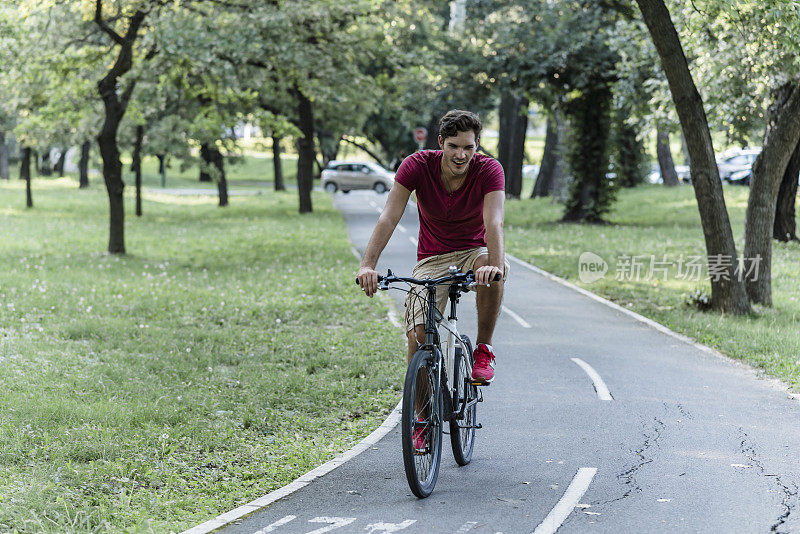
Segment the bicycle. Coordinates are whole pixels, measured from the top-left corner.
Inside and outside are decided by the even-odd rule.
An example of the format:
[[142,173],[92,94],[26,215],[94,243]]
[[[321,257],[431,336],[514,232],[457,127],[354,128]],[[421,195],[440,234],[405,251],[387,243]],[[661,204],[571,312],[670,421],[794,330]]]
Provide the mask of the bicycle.
[[[428,310],[425,327],[426,339],[411,359],[405,376],[401,419],[404,468],[411,491],[420,499],[432,494],[438,475],[441,458],[441,445],[444,421],[449,423],[451,446],[456,462],[463,467],[471,461],[476,429],[483,427],[476,421],[477,403],[484,401],[482,394],[471,378],[473,361],[471,340],[458,332],[456,309],[461,293],[467,293],[475,284],[473,271],[463,273],[450,266],[448,275],[434,279],[419,279],[395,276],[389,269],[386,277],[378,276],[378,290],[389,290],[390,284],[400,282],[424,287],[427,291],[426,304]],[[448,284],[449,317],[445,319],[436,307],[436,288]],[[448,331],[447,340],[443,352],[439,333],[439,326]]]

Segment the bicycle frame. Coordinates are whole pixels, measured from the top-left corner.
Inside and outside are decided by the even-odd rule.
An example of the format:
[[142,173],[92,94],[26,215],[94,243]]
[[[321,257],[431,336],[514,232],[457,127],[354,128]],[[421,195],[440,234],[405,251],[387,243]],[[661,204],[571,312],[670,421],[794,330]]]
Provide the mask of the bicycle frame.
[[[436,284],[430,284],[425,286],[428,291],[427,296],[428,312],[426,322],[426,342],[418,348],[430,351],[440,361],[444,360],[444,369],[447,386],[445,390],[449,396],[454,387],[453,378],[455,373],[453,372],[456,346],[460,346],[463,352],[467,353],[467,348],[463,342],[457,328],[456,306],[459,301],[460,295],[456,284],[449,286],[448,300],[450,305],[450,312],[447,320],[443,317],[436,306]],[[442,355],[439,329],[444,329],[447,333],[446,343]],[[441,384],[442,365],[437,365],[437,381]],[[449,399],[448,404],[452,414],[452,399]]]

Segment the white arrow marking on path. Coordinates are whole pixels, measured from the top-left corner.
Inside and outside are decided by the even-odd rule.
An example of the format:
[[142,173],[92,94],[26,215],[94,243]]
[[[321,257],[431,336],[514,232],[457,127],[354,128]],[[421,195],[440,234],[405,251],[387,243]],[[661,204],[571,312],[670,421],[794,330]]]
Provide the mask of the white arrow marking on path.
[[405,529],[415,523],[417,520],[406,520],[401,523],[394,524],[392,523],[376,523],[368,525],[364,530],[368,530],[368,534],[393,533]]
[[254,534],[266,534],[273,531],[277,528],[290,522],[297,517],[293,515],[288,515],[275,522],[255,532]]
[[398,223],[397,226],[397,227],[401,232],[406,233],[407,231],[407,230],[403,225]]
[[411,242],[415,247],[418,246],[418,242],[416,238],[410,236],[409,239]]
[[309,532],[306,534],[322,534],[342,527],[354,522],[356,518],[325,517],[324,517],[317,517],[308,521],[311,523],[330,523],[329,526],[319,528]]
[[586,362],[578,358],[571,358],[571,360],[582,368],[592,380],[598,396],[600,400],[613,400],[609,390],[600,375]]
[[472,521],[466,523],[460,527],[456,533],[457,534],[465,534],[470,530],[479,523]]
[[519,324],[524,328],[531,328],[531,325],[528,323],[517,314],[508,308],[504,304],[502,307],[502,311],[506,313],[510,316]]
[[382,213],[383,209],[381,207],[377,207],[375,208],[376,210],[379,214]]
[[596,468],[580,468],[565,493],[541,524],[536,528],[533,534],[554,534],[570,514],[578,503],[588,488],[597,470]]

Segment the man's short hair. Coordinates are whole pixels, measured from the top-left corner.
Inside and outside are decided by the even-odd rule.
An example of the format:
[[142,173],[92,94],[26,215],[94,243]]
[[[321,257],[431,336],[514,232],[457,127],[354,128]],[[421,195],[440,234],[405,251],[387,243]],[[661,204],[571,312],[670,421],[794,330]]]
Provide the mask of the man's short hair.
[[439,134],[444,139],[456,136],[459,132],[474,131],[476,139],[479,138],[482,127],[482,123],[478,115],[469,111],[461,110],[450,110],[441,119],[439,125]]

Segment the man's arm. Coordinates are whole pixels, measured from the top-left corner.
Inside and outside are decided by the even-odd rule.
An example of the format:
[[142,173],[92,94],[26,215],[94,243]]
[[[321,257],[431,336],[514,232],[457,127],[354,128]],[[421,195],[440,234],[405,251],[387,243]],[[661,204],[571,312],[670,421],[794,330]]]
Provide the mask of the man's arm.
[[488,265],[478,268],[475,274],[477,284],[487,284],[493,280],[498,272],[502,277],[504,266],[504,236],[503,229],[505,193],[501,190],[490,192],[484,196],[483,215],[485,230],[485,237],[489,255]]
[[379,257],[393,233],[403,214],[411,194],[407,188],[395,182],[389,194],[383,210],[373,231],[369,241],[357,275],[358,281],[367,296],[372,297],[377,291],[378,273],[374,270]]

